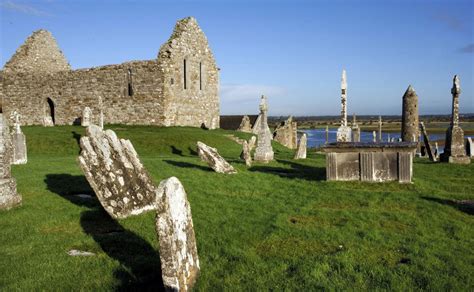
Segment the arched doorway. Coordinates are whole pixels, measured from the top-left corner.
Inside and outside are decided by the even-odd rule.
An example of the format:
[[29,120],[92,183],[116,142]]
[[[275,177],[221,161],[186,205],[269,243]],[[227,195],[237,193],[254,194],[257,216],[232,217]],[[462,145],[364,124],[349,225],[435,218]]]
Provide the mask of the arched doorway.
[[55,109],[54,102],[49,98],[47,98],[47,103],[49,107],[49,112],[46,113],[46,116],[50,115],[48,116],[50,117],[53,124],[54,126],[55,122]]

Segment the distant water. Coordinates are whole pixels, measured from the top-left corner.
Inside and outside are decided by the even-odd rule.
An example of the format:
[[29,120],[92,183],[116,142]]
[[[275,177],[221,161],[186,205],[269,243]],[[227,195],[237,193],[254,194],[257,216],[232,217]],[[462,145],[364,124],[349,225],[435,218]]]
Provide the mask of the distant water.
[[[309,130],[302,130],[307,133],[307,143],[308,147],[319,147],[324,145],[326,140],[326,133],[325,129],[313,129]],[[361,134],[361,142],[373,142],[373,136],[372,132],[368,132],[362,131]],[[388,137],[397,139],[400,138],[400,133],[386,133],[382,132],[382,137],[383,141],[387,141]],[[336,138],[337,128],[329,128],[329,143],[336,142]],[[429,134],[430,141],[443,140],[445,139],[445,134]],[[377,136],[378,138],[378,131]]]

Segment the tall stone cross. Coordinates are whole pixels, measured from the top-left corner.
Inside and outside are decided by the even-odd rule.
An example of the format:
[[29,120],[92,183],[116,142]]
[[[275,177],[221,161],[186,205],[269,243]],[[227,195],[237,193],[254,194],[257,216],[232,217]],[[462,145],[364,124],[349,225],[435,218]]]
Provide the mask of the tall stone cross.
[[342,71],[341,86],[341,126],[347,126],[347,94],[346,92],[347,88],[346,71],[344,70]]
[[459,126],[459,96],[461,92],[460,84],[460,80],[458,76],[456,74],[453,79],[453,86],[451,90],[452,96],[453,96],[452,101],[452,109],[451,126],[454,127]]
[[254,160],[262,162],[267,163],[273,160],[274,154],[271,143],[271,137],[272,135],[268,128],[267,115],[268,110],[267,99],[263,94],[261,98],[260,107],[259,105],[261,119],[260,128],[258,132],[258,136],[257,147],[254,156]]

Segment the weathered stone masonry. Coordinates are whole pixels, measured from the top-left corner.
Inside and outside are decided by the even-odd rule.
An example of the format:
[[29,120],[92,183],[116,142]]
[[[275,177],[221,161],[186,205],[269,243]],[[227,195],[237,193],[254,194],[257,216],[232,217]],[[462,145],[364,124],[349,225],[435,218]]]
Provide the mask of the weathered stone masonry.
[[178,21],[170,38],[161,48],[156,60],[137,61],[86,69],[72,70],[49,32],[40,30],[32,34],[4,67],[0,77],[3,113],[8,116],[15,110],[21,114],[23,123],[27,125],[42,125],[45,117],[51,116],[57,125],[80,123],[83,109],[88,106],[92,111],[91,121],[97,124],[99,120],[99,96],[102,100],[106,124],[139,124],[169,126],[200,126],[204,124],[211,129],[219,127],[218,69],[208,44],[207,39],[194,18],[190,17]]

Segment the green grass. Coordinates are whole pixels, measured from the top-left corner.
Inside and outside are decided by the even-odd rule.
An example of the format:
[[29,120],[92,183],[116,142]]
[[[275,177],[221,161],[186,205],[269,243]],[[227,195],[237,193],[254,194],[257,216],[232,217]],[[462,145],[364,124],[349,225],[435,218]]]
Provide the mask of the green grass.
[[[121,138],[131,139],[143,163],[157,184],[164,178],[176,176],[183,182],[191,205],[202,271],[195,288],[200,291],[215,290],[346,290],[439,290],[472,291],[474,287],[474,217],[471,212],[456,205],[453,200],[474,200],[474,164],[466,166],[431,163],[425,160],[414,161],[414,184],[342,182],[325,182],[324,155],[310,153],[307,160],[292,161],[293,152],[274,143],[277,161],[266,165],[256,164],[248,170],[238,158],[241,147],[223,135],[232,133],[244,138],[249,135],[220,130],[211,131],[189,128],[174,128],[111,126]],[[96,199],[80,199],[75,194],[93,193],[75,161],[80,149],[76,139],[85,132],[81,127],[64,126],[54,128],[24,127],[28,145],[28,165],[13,166],[13,173],[24,200],[21,207],[0,213],[0,290],[111,290],[156,288],[161,284],[160,264],[153,212],[118,221],[111,219],[102,209]],[[239,172],[233,176],[213,173],[195,154],[195,144],[198,140],[217,148]],[[65,254],[72,248],[97,253],[91,257],[72,257]]]

